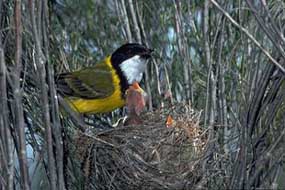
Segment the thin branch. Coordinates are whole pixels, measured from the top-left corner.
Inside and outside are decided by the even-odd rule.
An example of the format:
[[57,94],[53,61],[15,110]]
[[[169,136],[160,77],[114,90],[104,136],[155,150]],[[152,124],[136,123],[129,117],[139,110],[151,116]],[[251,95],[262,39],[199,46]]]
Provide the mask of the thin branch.
[[142,38],[141,36],[139,27],[136,14],[135,11],[134,4],[133,0],[128,0],[130,12],[132,20],[134,26],[135,34],[135,39],[136,41],[141,43],[142,42]]
[[56,155],[55,156],[57,169],[58,187],[59,190],[64,190],[66,189],[65,185],[64,170],[64,166],[63,159],[64,161],[63,148],[62,127],[60,122],[59,109],[58,101],[57,97],[55,84],[54,77],[54,72],[53,65],[48,61],[50,60],[49,53],[49,40],[48,36],[49,32],[49,24],[48,5],[48,1],[44,0],[43,5],[43,12],[44,10],[43,18],[42,22],[44,23],[43,25],[42,32],[43,38],[44,52],[45,56],[47,59],[48,69],[47,67],[48,77],[48,82],[50,89],[51,112],[52,125],[52,129],[53,135],[55,138]]
[[[46,80],[45,59],[45,58],[42,51],[41,44],[41,40],[39,36],[38,29],[42,26],[37,26],[35,15],[35,5],[33,0],[29,0],[29,4],[31,20],[32,24],[32,30],[34,39],[35,47],[36,55],[35,53],[35,58],[36,64],[39,70],[39,79],[40,79],[38,84],[40,88],[41,92],[41,98],[42,113],[44,125],[45,126],[46,144],[48,160],[48,165],[50,184],[50,189],[54,190],[58,189],[56,187],[56,172],[55,161],[53,153],[54,152],[53,147],[53,142],[51,128],[50,118],[50,114],[48,98],[48,94]],[[42,21],[41,24],[43,24]]]
[[[281,34],[280,31],[278,31],[274,24],[274,22],[270,16],[269,12],[267,8],[268,7],[263,4],[265,3],[261,3],[264,5],[267,12],[267,14],[268,14],[272,24],[271,27],[272,28],[266,27],[266,23],[262,20],[261,16],[259,15],[257,10],[256,10],[254,6],[250,0],[246,0],[247,3],[249,7],[252,11],[258,23],[261,28],[269,38],[270,39],[272,43],[280,53],[283,58],[285,59],[285,53],[283,47],[282,47],[283,45],[279,43],[282,41],[284,42],[284,40],[280,34]],[[279,38],[277,39],[271,34],[274,34],[274,30],[275,32]]]
[[248,38],[252,40],[255,45],[268,57],[271,62],[275,65],[285,74],[285,68],[278,63],[270,54],[252,35],[252,34],[249,33],[249,31],[236,22],[229,14],[229,13],[224,10],[215,0],[210,0],[215,6],[216,7],[229,19],[231,23],[242,31]]
[[132,42],[132,36],[130,28],[129,20],[126,9],[125,0],[120,0],[121,4],[122,5],[117,8],[119,8],[118,12],[121,12],[121,16],[123,20],[124,27],[123,28],[125,29],[126,37],[129,42]]
[[14,169],[13,138],[12,140],[11,134],[11,130],[10,130],[8,118],[9,118],[8,106],[7,101],[8,103],[7,92],[7,88],[6,79],[7,81],[6,74],[7,73],[6,66],[4,56],[4,51],[0,46],[0,110],[2,110],[0,114],[0,124],[1,130],[0,128],[1,134],[0,138],[2,141],[2,143],[5,147],[5,154],[3,153],[4,158],[6,156],[7,167],[6,176],[5,175],[6,181],[6,188],[3,188],[9,190],[13,190]]
[[29,190],[30,188],[27,161],[26,145],[25,130],[23,111],[22,96],[23,95],[22,90],[20,86],[20,76],[22,69],[22,29],[21,14],[22,16],[21,9],[21,0],[16,0],[15,5],[15,18],[16,40],[15,63],[14,77],[14,81],[13,92],[15,103],[14,107],[15,109],[15,120],[16,127],[18,131],[19,141],[19,150],[18,154],[20,165],[21,178],[22,184],[22,188],[25,190]]
[[178,0],[174,0],[175,14],[175,27],[177,35],[177,41],[180,57],[181,62],[183,69],[183,77],[184,81],[183,82],[185,86],[184,89],[185,97],[189,104],[194,102],[193,101],[193,89],[191,75],[191,62],[190,58],[187,44],[185,36],[185,30],[183,24],[183,17],[181,11],[181,2]]
[[[214,143],[214,124],[216,107],[216,80],[214,76],[214,72],[213,72],[211,55],[210,48],[210,42],[209,35],[210,37],[209,26],[209,0],[206,0],[204,4],[204,23],[203,27],[204,41],[205,53],[206,59],[206,63],[208,67],[207,88],[207,96],[205,112],[205,121],[204,126],[206,126],[210,129],[209,130],[208,142],[213,142],[213,143],[208,143],[206,150],[207,154],[211,155],[213,151]],[[207,157],[204,162],[204,169],[206,168],[207,162],[210,158],[211,157]],[[208,127],[207,124],[207,115],[209,112],[209,122]]]
[[59,189],[62,190],[66,189],[65,187],[64,174],[63,167],[64,169],[63,156],[63,148],[62,127],[60,122],[59,111],[58,99],[57,97],[54,79],[54,73],[53,69],[51,65],[49,65],[48,70],[48,77],[50,89],[51,109],[51,115],[53,126],[53,134],[55,138],[56,155],[55,155],[57,166],[57,170]]
[[[203,20],[204,25],[203,25],[204,43],[205,48],[206,62],[207,66],[209,67],[211,66],[210,61],[210,49],[208,39],[206,39],[208,30],[208,9],[204,8],[204,22]],[[208,122],[208,118],[209,102],[209,81],[210,81],[209,77],[210,71],[209,73],[210,69],[211,68],[207,68],[209,69],[207,79],[206,97],[205,107],[204,112],[204,124],[205,128]],[[206,3],[207,0],[205,1],[205,5]]]

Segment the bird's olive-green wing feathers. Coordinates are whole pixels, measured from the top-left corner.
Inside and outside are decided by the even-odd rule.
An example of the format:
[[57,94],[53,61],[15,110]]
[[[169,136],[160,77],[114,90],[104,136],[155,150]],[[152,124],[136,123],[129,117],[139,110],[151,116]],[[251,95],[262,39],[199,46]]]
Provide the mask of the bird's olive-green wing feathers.
[[64,73],[57,76],[57,87],[59,91],[63,96],[67,96],[78,97],[88,99],[104,98],[111,95],[114,91],[114,86],[112,80],[112,75],[111,70],[107,64],[101,63],[93,67],[86,68],[82,70],[69,73]]

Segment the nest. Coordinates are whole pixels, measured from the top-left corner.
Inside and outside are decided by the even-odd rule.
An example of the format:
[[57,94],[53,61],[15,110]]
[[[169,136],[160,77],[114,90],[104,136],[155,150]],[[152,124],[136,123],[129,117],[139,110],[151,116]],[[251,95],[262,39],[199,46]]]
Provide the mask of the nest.
[[[80,172],[83,177],[82,183],[85,189],[163,189],[186,189],[195,187],[201,179],[201,174],[197,172],[199,167],[201,167],[200,160],[203,155],[205,144],[205,135],[199,127],[199,123],[200,113],[195,111],[188,106],[184,105],[179,105],[166,110],[162,110],[150,113],[146,113],[141,116],[144,122],[142,125],[130,126],[122,126],[95,134],[91,133],[78,133],[74,139],[75,147],[75,160],[79,160],[80,164]],[[165,121],[168,114],[172,116],[175,122],[172,127],[166,127]]]

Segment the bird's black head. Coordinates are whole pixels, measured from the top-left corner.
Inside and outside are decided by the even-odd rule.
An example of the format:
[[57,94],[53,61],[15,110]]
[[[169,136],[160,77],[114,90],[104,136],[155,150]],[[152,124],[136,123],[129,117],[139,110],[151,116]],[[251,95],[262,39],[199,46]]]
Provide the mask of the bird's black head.
[[111,62],[117,73],[120,76],[122,89],[125,90],[130,85],[134,83],[134,82],[138,82],[142,81],[143,73],[146,69],[146,65],[147,61],[151,56],[151,52],[154,51],[150,49],[145,46],[142,45],[137,43],[128,43],[124,45],[123,45],[116,50],[112,55],[111,58]]
[[111,62],[114,64],[119,64],[125,61],[126,60],[131,58],[137,55],[141,57],[140,58],[144,59],[148,59],[151,57],[151,53],[153,50],[146,47],[146,46],[136,43],[127,43],[118,48],[112,55],[111,58]]
[[111,62],[116,71],[120,78],[120,82],[123,92],[127,89],[129,85],[133,84],[135,82],[139,82],[142,80],[143,74],[146,68],[147,58],[148,60],[151,56],[151,52],[154,51],[150,49],[143,45],[136,43],[127,43],[118,48],[111,56]]

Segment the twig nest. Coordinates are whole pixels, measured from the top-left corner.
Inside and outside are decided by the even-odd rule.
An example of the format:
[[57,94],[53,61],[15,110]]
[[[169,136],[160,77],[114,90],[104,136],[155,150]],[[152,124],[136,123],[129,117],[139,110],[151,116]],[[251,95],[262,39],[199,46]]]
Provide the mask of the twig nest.
[[[96,134],[81,134],[75,139],[75,151],[76,155],[75,160],[81,161],[81,172],[84,177],[84,183],[85,189],[181,189],[194,188],[200,179],[201,175],[196,169],[200,166],[199,158],[203,157],[203,147],[205,146],[203,134],[203,130],[199,126],[199,122],[200,112],[196,112],[188,106],[184,105],[177,105],[169,109],[165,109],[149,113],[145,113],[140,116],[144,122],[140,125],[122,126]],[[168,115],[170,115],[176,123],[171,127],[166,127],[166,120]]]

